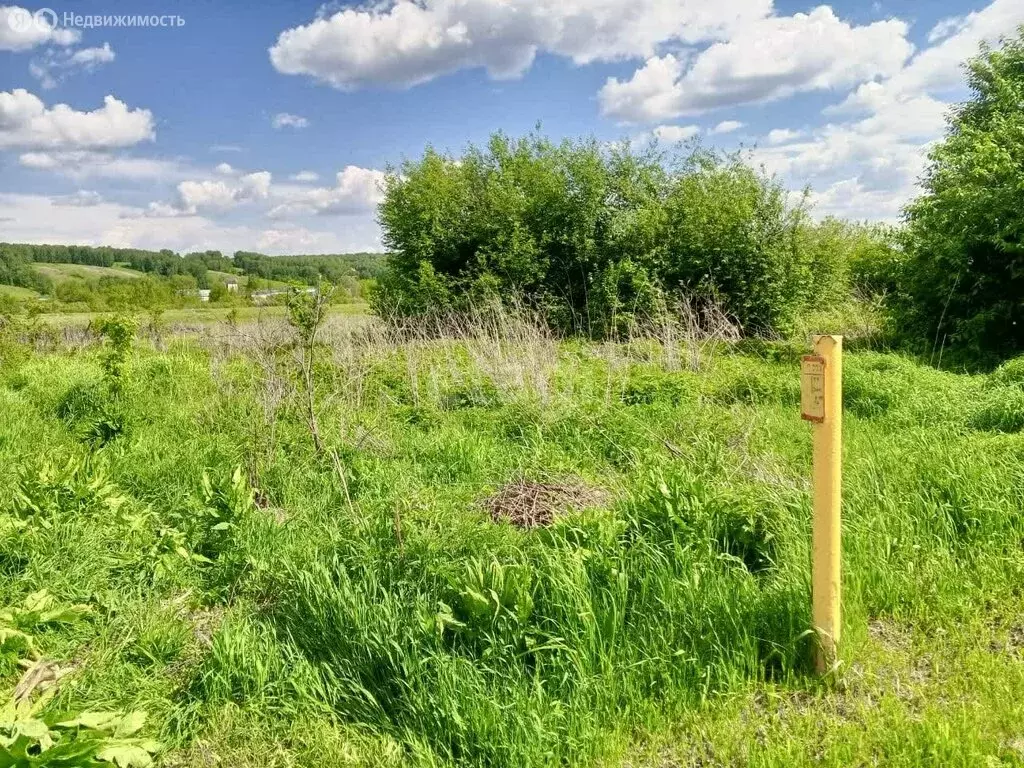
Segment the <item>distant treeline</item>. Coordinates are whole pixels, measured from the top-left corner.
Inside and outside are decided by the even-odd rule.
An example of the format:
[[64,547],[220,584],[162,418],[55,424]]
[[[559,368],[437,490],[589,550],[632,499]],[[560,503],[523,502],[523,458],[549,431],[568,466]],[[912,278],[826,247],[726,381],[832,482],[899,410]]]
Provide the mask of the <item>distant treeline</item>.
[[321,278],[337,283],[345,279],[364,279],[376,277],[384,268],[385,255],[372,253],[305,255],[275,257],[257,253],[237,251],[232,258],[216,250],[180,254],[168,249],[157,251],[99,246],[0,243],[0,284],[15,285],[43,292],[50,292],[50,281],[31,268],[32,263],[65,263],[106,267],[122,264],[145,273],[167,277],[191,274],[199,288],[210,288],[209,270],[240,274],[285,282],[314,284]]
[[386,255],[377,253],[360,253],[321,255],[269,256],[257,253],[238,251],[234,255],[233,264],[245,274],[271,280],[288,281],[300,281],[312,285],[321,277],[333,283],[340,283],[343,278],[350,277],[361,279],[377,278],[385,268]]

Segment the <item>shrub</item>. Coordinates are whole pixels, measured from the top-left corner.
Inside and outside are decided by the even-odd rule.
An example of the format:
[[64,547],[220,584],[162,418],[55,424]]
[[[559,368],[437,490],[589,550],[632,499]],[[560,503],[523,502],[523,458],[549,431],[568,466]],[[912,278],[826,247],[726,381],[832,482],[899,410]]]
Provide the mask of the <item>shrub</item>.
[[884,224],[873,225],[853,223],[828,219],[818,229],[832,229],[835,235],[827,241],[827,248],[842,262],[838,268],[848,270],[850,287],[858,297],[869,299],[883,299],[897,294],[902,276],[905,255],[900,238],[900,230]]
[[[666,199],[667,249],[662,277],[666,286],[715,299],[750,332],[787,331],[809,295],[812,252],[800,248],[800,234],[805,214],[802,206],[792,207],[787,201],[788,192],[780,183],[750,168],[737,156],[725,158],[702,150],[687,160]],[[813,275],[817,281],[825,283],[827,275]]]
[[778,181],[749,167],[739,155],[723,155],[700,148],[670,170],[655,146],[636,153],[626,144],[608,149],[593,139],[555,144],[534,133],[516,141],[496,133],[485,149],[471,146],[459,159],[429,150],[419,161],[409,161],[389,175],[380,214],[386,246],[394,252],[370,299],[375,312],[383,316],[413,316],[464,309],[493,297],[514,297],[544,308],[551,323],[562,330],[608,336],[629,332],[639,322],[656,315],[664,304],[663,293],[681,291],[715,303],[752,333],[787,330],[809,298],[812,281],[845,289],[842,260],[807,220],[803,205],[790,205],[788,192]]

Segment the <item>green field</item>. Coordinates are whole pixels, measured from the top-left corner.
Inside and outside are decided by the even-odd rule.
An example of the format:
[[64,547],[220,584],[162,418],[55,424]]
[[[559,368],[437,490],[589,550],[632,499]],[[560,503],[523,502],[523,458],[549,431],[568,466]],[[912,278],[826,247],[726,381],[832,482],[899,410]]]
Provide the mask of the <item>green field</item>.
[[[145,273],[122,266],[105,267],[75,264],[55,263],[38,263],[33,266],[38,272],[58,283],[71,279],[96,279],[104,277],[121,278],[141,278]],[[248,284],[249,276],[211,270],[207,270],[207,275],[211,283],[226,283],[230,280],[235,280],[241,288]],[[290,284],[279,281],[260,279],[268,287],[287,288]]]
[[9,285],[0,285],[0,294],[10,297],[17,300],[32,299],[38,297],[39,294],[30,289]]
[[36,271],[57,283],[77,279],[122,278],[132,279],[142,277],[144,273],[123,267],[106,267],[76,264],[50,263],[38,263],[33,265]]
[[[285,313],[285,307],[276,305],[265,306],[213,307],[204,306],[178,309],[169,309],[160,311],[158,317],[160,322],[170,325],[210,324],[225,321],[232,316],[241,321],[257,321],[261,319],[282,318]],[[41,321],[56,326],[85,326],[96,319],[111,316],[111,312],[87,312],[65,313],[52,312],[40,316]],[[364,315],[368,312],[366,303],[352,303],[332,305],[331,313],[338,315]],[[152,322],[153,312],[134,313],[144,322]]]
[[[8,489],[0,515],[0,626],[30,639],[0,645],[3,682],[12,689],[36,657],[65,672],[43,712],[147,712],[143,734],[164,765],[299,766],[735,766],[872,765],[1015,766],[1024,764],[1024,436],[1024,368],[1018,360],[986,376],[941,372],[892,353],[848,352],[845,371],[844,643],[837,673],[820,681],[808,667],[810,427],[799,418],[799,343],[557,342],[542,327],[512,319],[461,327],[459,338],[410,337],[368,320],[335,315],[319,335],[310,369],[281,319],[245,323],[200,337],[136,340],[122,362],[109,345],[35,352],[7,338],[0,382],[0,485]],[[45,615],[24,605],[44,588],[52,601]],[[305,396],[303,370],[313,371],[313,399]]]
[[[208,279],[212,282],[224,284],[231,280],[236,281],[241,288],[247,286],[250,278],[248,275],[236,274],[211,270],[207,270]],[[284,282],[259,278],[262,285],[268,288],[288,288],[289,284]]]

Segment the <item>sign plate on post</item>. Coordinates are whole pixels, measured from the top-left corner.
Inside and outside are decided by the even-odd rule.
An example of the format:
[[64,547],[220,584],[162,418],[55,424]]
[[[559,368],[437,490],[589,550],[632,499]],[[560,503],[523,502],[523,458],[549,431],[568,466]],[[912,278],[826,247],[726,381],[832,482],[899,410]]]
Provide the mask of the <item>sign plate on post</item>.
[[823,357],[816,355],[807,355],[802,357],[801,366],[801,415],[802,419],[818,423],[824,422],[825,413],[825,361]]

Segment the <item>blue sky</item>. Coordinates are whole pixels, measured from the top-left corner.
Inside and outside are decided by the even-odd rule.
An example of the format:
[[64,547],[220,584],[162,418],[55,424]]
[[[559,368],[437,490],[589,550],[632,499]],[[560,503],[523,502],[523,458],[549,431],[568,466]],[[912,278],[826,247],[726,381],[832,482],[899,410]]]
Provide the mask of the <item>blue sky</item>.
[[[941,135],[947,106],[965,95],[959,63],[985,40],[994,41],[1024,22],[1024,4],[1016,0],[890,0],[823,5],[779,0],[390,0],[376,3],[108,2],[53,3],[51,16],[36,6],[0,6],[0,240],[293,253],[381,248],[374,213],[383,169],[422,152],[427,144],[455,151],[498,130],[521,135],[540,121],[546,134],[672,145],[694,136],[710,146],[751,148],[751,158],[798,189],[811,184],[815,213],[893,221],[914,190],[929,144]],[[125,26],[135,16],[163,17],[157,26]],[[124,17],[119,25],[103,24],[104,17]]]

